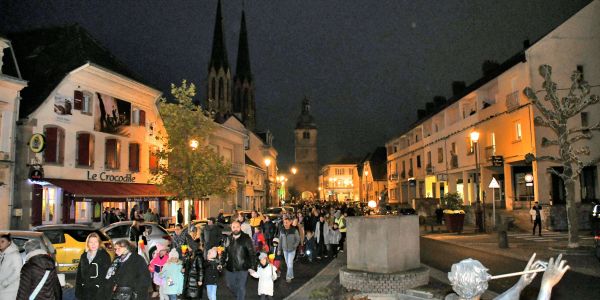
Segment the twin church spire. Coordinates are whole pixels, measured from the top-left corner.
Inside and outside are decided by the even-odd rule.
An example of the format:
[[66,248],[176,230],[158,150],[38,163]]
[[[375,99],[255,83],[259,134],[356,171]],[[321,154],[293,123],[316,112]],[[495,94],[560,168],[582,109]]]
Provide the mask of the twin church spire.
[[244,124],[249,130],[255,130],[256,123],[255,94],[255,89],[251,70],[245,14],[244,9],[242,11],[236,66],[236,73],[232,78],[228,58],[225,41],[221,2],[219,0],[217,6],[212,50],[208,70],[208,105],[209,109],[215,112],[219,117],[224,118],[230,115],[236,115]]

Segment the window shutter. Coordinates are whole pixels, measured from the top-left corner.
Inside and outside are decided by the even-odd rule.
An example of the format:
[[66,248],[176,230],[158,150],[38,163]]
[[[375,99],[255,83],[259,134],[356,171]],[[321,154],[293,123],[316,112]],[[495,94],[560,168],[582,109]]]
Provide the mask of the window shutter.
[[89,166],[93,166],[94,164],[95,158],[94,160],[95,150],[95,136],[91,134],[89,136],[89,150],[88,152],[90,157],[89,158]]
[[115,164],[116,154],[116,140],[112,139],[107,139],[105,145],[105,168],[114,168]]
[[158,169],[158,158],[155,151],[156,151],[156,148],[154,147],[150,147],[149,152],[149,168],[151,173],[155,173]]
[[90,153],[89,149],[90,143],[90,134],[88,133],[80,133],[82,134],[78,134],[78,138],[77,142],[78,144],[77,159],[77,164],[80,166],[90,166]]
[[83,106],[83,92],[81,91],[76,91],[78,90],[74,91],[74,109],[77,110],[82,110]]
[[139,144],[129,144],[129,170],[132,171],[139,171]]
[[44,150],[44,162],[49,163],[55,163],[57,162],[56,157],[57,157],[56,153],[57,147],[57,128],[55,127],[49,127],[45,129],[46,145],[46,146]]
[[58,163],[63,165],[64,161],[65,139],[65,133],[63,129],[58,128],[57,132],[58,140]]
[[145,127],[146,123],[145,116],[145,111],[143,110],[139,110],[139,126],[141,126]]

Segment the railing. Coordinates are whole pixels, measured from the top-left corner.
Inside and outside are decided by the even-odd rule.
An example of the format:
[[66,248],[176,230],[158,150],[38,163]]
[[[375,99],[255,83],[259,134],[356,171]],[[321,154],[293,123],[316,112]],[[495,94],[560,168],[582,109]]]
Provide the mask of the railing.
[[402,177],[400,178],[404,178],[402,179],[406,178],[406,173],[404,170],[402,171],[400,176]]
[[434,167],[430,164],[429,163],[426,167],[426,171],[427,175],[432,175],[434,172]]
[[229,173],[236,175],[245,175],[245,169],[244,164],[238,163],[232,163],[231,166],[231,172]]
[[507,111],[510,111],[515,109],[519,107],[519,91],[515,91],[511,93],[506,95],[506,103]]
[[409,177],[413,177],[414,175],[413,169],[409,169],[408,174]]
[[456,155],[452,155],[451,158],[451,168],[458,168],[458,156]]
[[396,173],[392,173],[394,174],[389,175],[389,180],[398,180],[398,174]]

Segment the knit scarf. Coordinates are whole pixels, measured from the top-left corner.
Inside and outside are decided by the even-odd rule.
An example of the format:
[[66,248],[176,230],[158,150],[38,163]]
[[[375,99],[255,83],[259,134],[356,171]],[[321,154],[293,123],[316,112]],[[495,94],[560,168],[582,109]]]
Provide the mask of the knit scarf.
[[131,252],[126,253],[128,254],[124,254],[116,258],[115,259],[111,265],[107,272],[106,279],[110,279],[117,271],[120,266],[130,257],[131,253]]

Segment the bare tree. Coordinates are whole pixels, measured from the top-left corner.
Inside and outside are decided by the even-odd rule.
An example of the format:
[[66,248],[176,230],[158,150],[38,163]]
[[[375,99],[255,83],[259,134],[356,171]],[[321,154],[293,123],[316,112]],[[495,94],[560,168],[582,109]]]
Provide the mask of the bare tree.
[[[535,91],[529,87],[525,88],[523,92],[528,99],[534,104],[541,114],[533,119],[536,125],[550,128],[556,134],[556,139],[542,138],[541,147],[555,146],[559,148],[557,155],[553,155],[525,158],[529,160],[546,161],[554,162],[562,166],[562,172],[554,169],[549,169],[550,172],[560,177],[564,182],[566,193],[566,203],[569,237],[568,248],[579,248],[579,236],[578,211],[574,195],[575,189],[575,183],[584,167],[598,163],[599,158],[584,161],[583,156],[589,156],[591,152],[588,146],[577,147],[576,143],[581,140],[589,140],[593,138],[592,131],[600,130],[600,122],[594,125],[586,127],[575,127],[569,128],[568,123],[569,119],[578,115],[589,106],[598,103],[600,99],[598,95],[591,94],[591,87],[583,78],[583,74],[578,71],[574,71],[571,77],[571,85],[565,97],[560,98],[558,94],[561,89],[557,88],[557,84],[551,80],[552,67],[548,65],[540,65],[539,70],[540,75],[545,79],[542,85],[543,90]],[[541,92],[546,92],[542,103],[536,94]]]

